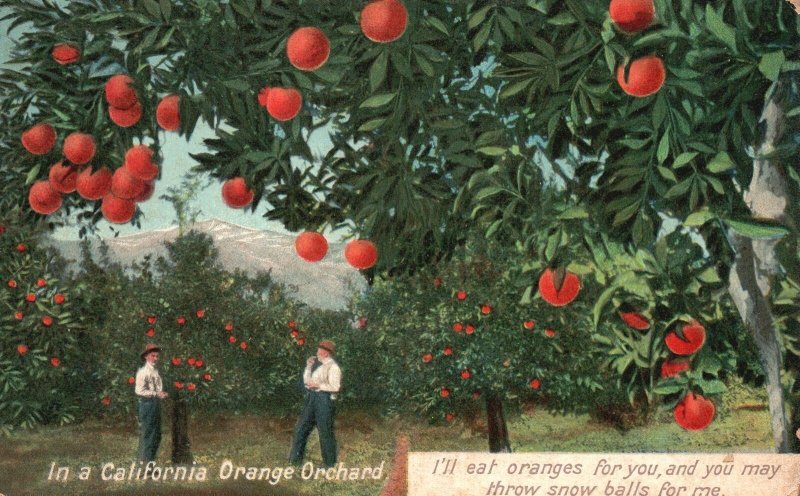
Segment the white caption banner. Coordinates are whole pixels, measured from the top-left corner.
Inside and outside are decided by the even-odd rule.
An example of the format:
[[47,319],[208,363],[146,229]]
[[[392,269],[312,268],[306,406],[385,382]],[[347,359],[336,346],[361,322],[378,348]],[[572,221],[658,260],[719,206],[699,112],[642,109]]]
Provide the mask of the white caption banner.
[[785,455],[754,453],[710,454],[690,453],[525,453],[503,454],[480,453],[412,452],[409,456],[409,496],[696,496],[800,496],[800,455]]

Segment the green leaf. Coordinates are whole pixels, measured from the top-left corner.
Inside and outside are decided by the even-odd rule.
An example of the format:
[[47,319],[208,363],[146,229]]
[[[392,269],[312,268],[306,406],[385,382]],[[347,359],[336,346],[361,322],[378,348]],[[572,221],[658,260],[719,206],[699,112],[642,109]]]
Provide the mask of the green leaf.
[[364,101],[358,108],[377,108],[387,104],[392,101],[395,97],[397,93],[395,91],[390,93],[386,93],[373,96]]
[[229,88],[239,91],[249,91],[250,89],[249,85],[245,81],[238,79],[223,81],[223,85]]
[[657,159],[659,163],[663,163],[666,159],[669,153],[670,142],[669,137],[669,133],[665,132],[662,137],[659,143],[657,151]]
[[683,224],[688,227],[698,227],[715,218],[716,216],[711,212],[707,209],[703,209],[696,212],[691,213],[685,220]]
[[571,207],[560,214],[557,218],[562,220],[581,219],[585,219],[589,217],[588,211],[582,207]]
[[533,78],[529,78],[521,81],[516,82],[504,88],[500,94],[500,98],[506,98],[514,95],[522,91],[528,87],[535,79]]
[[653,393],[661,395],[667,395],[676,393],[681,391],[685,388],[679,384],[661,384],[653,388]]
[[679,168],[691,162],[698,154],[697,152],[684,152],[679,155],[675,160],[672,166],[674,168]]
[[664,197],[667,199],[673,199],[681,196],[688,192],[692,185],[693,177],[690,177],[673,186],[665,193]]
[[477,34],[473,40],[473,48],[477,51],[484,45],[488,39],[491,31],[492,23],[486,23]]
[[491,156],[500,156],[504,154],[507,150],[507,149],[503,147],[491,146],[482,147],[477,149],[476,151],[483,154]]
[[441,32],[447,36],[451,35],[450,34],[447,28],[443,22],[439,19],[435,17],[431,16],[427,16],[424,18],[424,22],[430,25]]
[[370,89],[374,92],[379,87],[386,77],[388,62],[388,51],[383,51],[375,60],[371,66],[369,72]]
[[363,132],[367,132],[372,131],[376,129],[382,125],[386,120],[386,118],[378,118],[369,121],[365,123],[358,128],[358,131]]
[[489,11],[494,5],[490,4],[485,6],[471,15],[468,22],[468,29],[472,30],[484,21]]
[[26,185],[31,184],[36,180],[41,168],[41,164],[37,163],[28,173],[26,177],[26,181],[25,183]]
[[154,0],[144,0],[144,6],[147,12],[152,16],[156,18],[161,18],[161,10],[158,3]]
[[737,52],[735,32],[734,28],[726,24],[710,3],[706,4],[706,23],[709,30],[718,38],[735,52]]
[[764,221],[750,220],[740,221],[742,220],[724,219],[722,220],[735,232],[743,236],[755,239],[775,238],[784,236],[788,234],[789,230],[785,226]]
[[164,19],[166,22],[170,22],[172,8],[171,4],[171,0],[159,0],[160,9]]
[[761,58],[758,67],[760,71],[765,77],[771,81],[777,81],[782,66],[786,59],[782,50],[764,54]]
[[717,153],[707,166],[707,169],[712,173],[719,173],[727,171],[734,168],[735,164],[727,152],[722,151]]

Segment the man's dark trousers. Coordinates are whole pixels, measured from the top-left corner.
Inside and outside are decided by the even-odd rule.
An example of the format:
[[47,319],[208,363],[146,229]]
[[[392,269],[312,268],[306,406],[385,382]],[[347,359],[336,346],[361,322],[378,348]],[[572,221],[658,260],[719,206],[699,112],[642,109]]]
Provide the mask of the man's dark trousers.
[[335,402],[331,397],[331,393],[323,392],[308,391],[302,412],[295,429],[293,443],[290,456],[290,462],[294,464],[300,464],[304,457],[307,440],[315,425],[319,434],[323,463],[327,468],[336,465],[337,449],[334,431]]
[[139,460],[146,461],[154,461],[161,439],[161,416],[160,399],[156,398],[143,398],[139,397],[139,426],[140,430],[139,445]]

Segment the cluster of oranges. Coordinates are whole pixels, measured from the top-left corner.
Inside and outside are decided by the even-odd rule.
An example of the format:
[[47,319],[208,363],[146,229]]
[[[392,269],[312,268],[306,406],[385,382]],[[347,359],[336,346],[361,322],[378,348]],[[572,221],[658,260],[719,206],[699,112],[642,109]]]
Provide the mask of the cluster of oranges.
[[[636,97],[644,97],[654,94],[660,90],[666,80],[666,71],[662,60],[656,55],[649,55],[632,61],[627,68],[623,66],[618,67],[616,76],[618,84],[626,94]],[[627,34],[636,34],[646,29],[653,23],[655,16],[654,0],[611,0],[609,7],[609,14],[613,22],[619,29]]]
[[[295,238],[295,249],[299,257],[309,262],[317,262],[323,259],[327,253],[328,249],[328,244],[326,238],[320,233],[307,231],[302,233]],[[349,242],[345,247],[344,256],[348,263],[355,268],[362,270],[370,268],[377,262],[378,256],[377,247],[371,241],[355,239]]]
[[[63,139],[62,150],[63,159],[50,166],[48,179],[35,182],[30,188],[28,196],[29,204],[35,212],[46,215],[56,212],[62,205],[63,195],[77,192],[83,199],[91,201],[102,200],[101,210],[107,221],[115,223],[125,223],[131,221],[136,209],[136,203],[148,200],[153,194],[155,180],[159,172],[158,166],[152,161],[153,151],[145,145],[133,146],[126,152],[124,165],[113,172],[106,166],[95,168],[89,165],[96,153],[96,141],[90,133],[73,132]],[[111,121],[122,127],[134,126],[142,117],[142,107],[131,78],[123,74],[118,74],[109,78],[105,86],[105,96]],[[22,145],[30,153],[36,155],[48,155],[56,145],[57,137],[54,127],[47,123],[38,123],[21,134]],[[173,131],[179,128],[179,97],[171,95],[162,99],[157,108],[157,121],[163,129]],[[55,60],[63,65],[78,61],[81,53],[74,47],[64,44],[55,46],[52,53]]]

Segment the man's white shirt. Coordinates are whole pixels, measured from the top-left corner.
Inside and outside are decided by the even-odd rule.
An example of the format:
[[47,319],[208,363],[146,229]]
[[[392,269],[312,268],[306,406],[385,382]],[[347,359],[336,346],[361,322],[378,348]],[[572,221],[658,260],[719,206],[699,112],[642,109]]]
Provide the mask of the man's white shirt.
[[142,397],[158,397],[158,393],[163,390],[162,382],[159,374],[156,368],[151,363],[147,362],[137,371],[135,385],[135,394]]
[[[330,356],[320,360],[322,364],[312,372],[312,365],[307,365],[303,375],[304,383],[315,382],[319,385],[318,391],[333,393],[338,393],[341,386],[341,370],[337,363]],[[332,398],[335,398],[335,394],[332,394]]]

